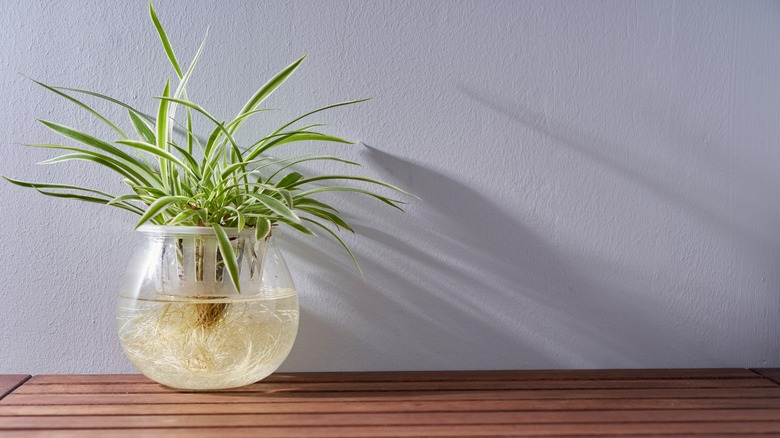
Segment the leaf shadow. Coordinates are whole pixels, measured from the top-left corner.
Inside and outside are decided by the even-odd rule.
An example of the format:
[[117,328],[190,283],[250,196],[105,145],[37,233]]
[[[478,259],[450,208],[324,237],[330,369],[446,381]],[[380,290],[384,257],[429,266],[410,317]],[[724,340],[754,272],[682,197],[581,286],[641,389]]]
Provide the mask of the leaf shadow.
[[[331,369],[374,370],[401,369],[460,369],[601,367],[619,364],[627,367],[652,366],[641,358],[655,357],[660,365],[673,335],[653,314],[655,304],[608,281],[601,281],[599,272],[590,270],[596,263],[551,247],[518,220],[477,190],[432,169],[366,146],[365,158],[400,186],[409,188],[422,199],[411,214],[396,224],[403,232],[382,231],[376,227],[373,209],[358,210],[351,221],[362,243],[353,249],[369,280],[363,284],[347,264],[334,260],[329,251],[316,244],[292,238],[289,248],[308,265],[317,267],[309,279],[333,306],[322,305],[309,311],[313,332],[300,331],[301,348],[308,352],[295,357],[326,364]],[[342,345],[321,342],[333,337],[346,337]],[[612,330],[625,326],[632,327],[626,331]]]

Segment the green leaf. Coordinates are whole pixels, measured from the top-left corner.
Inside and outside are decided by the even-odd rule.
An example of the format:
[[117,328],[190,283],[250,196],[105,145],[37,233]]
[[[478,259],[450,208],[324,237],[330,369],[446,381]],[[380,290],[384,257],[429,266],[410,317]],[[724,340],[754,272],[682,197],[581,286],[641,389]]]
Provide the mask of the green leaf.
[[123,138],[128,138],[128,136],[116,125],[86,104],[75,98],[55,88],[35,80],[30,79],[35,83],[69,100],[84,109],[97,118],[116,132]]
[[116,203],[107,199],[102,199],[93,197],[74,194],[51,192],[40,190],[43,189],[56,189],[81,191],[116,199],[113,195],[97,190],[77,186],[60,184],[42,183],[28,182],[16,180],[3,176],[7,181],[18,186],[28,188],[32,188],[45,195],[63,198],[70,198],[95,203],[99,203],[118,207],[140,215],[144,212],[141,209],[126,202],[118,201]]
[[[171,98],[164,94],[163,96],[158,96],[155,98],[165,101],[173,102],[184,105],[197,111],[211,120],[218,127],[221,132],[229,141],[233,148],[233,152],[238,156],[239,161],[243,161],[242,155],[240,149],[230,133],[225,127],[223,123],[220,122],[207,111],[195,103],[182,99]],[[218,141],[219,135],[215,137],[215,141]],[[208,151],[208,144],[207,146],[207,153]],[[212,132],[212,138],[214,135]]]
[[168,193],[153,187],[137,185],[131,185],[132,190],[141,196],[146,196],[146,197],[154,199],[166,196],[168,196]]
[[311,198],[303,197],[296,197],[295,202],[295,206],[300,207],[305,205],[310,206],[314,206],[321,209],[329,210],[335,213],[339,213],[338,210],[331,206],[320,201]]
[[337,137],[315,132],[311,131],[307,131],[294,134],[294,135],[284,137],[275,141],[273,145],[276,146],[287,143],[301,141],[324,141],[348,144],[354,144],[354,142]]
[[128,140],[119,140],[115,143],[126,145],[151,154],[174,163],[192,175],[198,177],[197,173],[199,170],[196,165],[194,169],[184,163],[171,153],[161,149],[154,145],[140,141]]
[[271,230],[271,222],[266,218],[258,218],[257,222],[255,226],[255,236],[258,241],[266,238]]
[[[162,150],[168,151],[168,114],[169,102],[165,99],[161,99],[159,105],[157,119],[157,147]],[[168,186],[168,166],[161,157],[159,163],[162,181],[164,185]],[[163,93],[164,98],[165,97],[169,96],[170,88],[170,79],[166,83]]]
[[[70,138],[88,146],[101,150],[115,156],[128,170],[132,169],[148,185],[159,185],[160,180],[153,173],[150,169],[120,149],[104,141],[85,133],[66,126],[42,120],[38,120],[43,124],[50,129],[66,137]],[[40,147],[40,145],[31,145],[29,146]]]
[[245,225],[245,218],[241,212],[235,209],[234,209],[237,215],[237,226],[238,232],[242,231]]
[[181,193],[191,198],[195,196],[195,192],[193,192],[193,188],[190,185],[182,183],[180,187],[181,191]]
[[213,191],[209,198],[213,200],[218,197],[225,195],[228,191],[233,190],[240,187],[245,187],[260,188],[264,191],[277,192],[281,192],[281,190],[273,186],[260,183],[252,183],[244,184],[244,183],[228,185],[224,187],[221,186],[227,182],[224,180],[219,184],[213,188]]
[[122,195],[115,197],[108,202],[108,205],[111,205],[127,201],[135,201],[144,202],[144,200],[140,195],[136,194],[124,194],[126,195]]
[[[197,142],[197,138],[192,131],[193,130],[193,126],[191,110],[188,108],[186,108],[186,117],[187,123],[186,127],[187,137],[187,151],[189,155],[193,155],[193,139]],[[201,144],[198,142],[199,146]]]
[[199,217],[200,223],[205,225],[208,221],[208,211],[206,208],[202,208],[204,209],[195,210]]
[[328,180],[348,180],[366,182],[386,187],[403,194],[417,199],[417,197],[406,191],[395,186],[375,179],[362,177],[343,175],[327,175],[325,176],[321,176],[300,180],[290,186],[289,188],[293,188],[298,186],[317,181]]
[[303,220],[310,222],[314,224],[323,229],[336,239],[349,255],[359,272],[362,279],[366,280],[365,279],[364,275],[353,253],[342,239],[334,232],[324,225],[315,220],[308,218],[303,217]]
[[316,234],[310,229],[302,224],[293,222],[282,218],[277,218],[279,222],[289,226],[297,231],[310,236],[316,236]]
[[278,186],[276,187],[285,188],[291,186],[298,181],[304,178],[304,176],[297,172],[291,172],[274,185]]
[[186,209],[168,221],[166,221],[166,225],[176,225],[191,219],[193,217],[198,215],[198,210],[190,209]]
[[342,186],[328,186],[326,187],[322,187],[298,193],[295,197],[296,203],[298,203],[298,197],[306,197],[313,194],[318,193],[332,191],[341,191],[361,193],[377,199],[384,203],[402,211],[404,210],[395,203],[404,204],[404,202],[388,198],[366,190],[352,187]]
[[114,195],[109,194],[101,191],[78,186],[59,184],[28,182],[17,180],[2,176],[6,180],[11,183],[18,186],[28,188],[55,189],[62,189],[82,191],[94,194],[98,194],[110,198],[114,198]]
[[258,201],[270,210],[286,219],[295,223],[300,223],[301,219],[289,208],[282,203],[282,202],[267,195],[255,193],[247,193],[246,195],[255,199]]
[[114,98],[102,94],[87,90],[73,88],[63,87],[51,87],[60,90],[65,90],[88,95],[102,99],[123,107],[126,109],[151,122],[153,122],[154,118],[127,104]]
[[93,162],[108,168],[140,185],[148,184],[144,179],[125,167],[117,161],[111,158],[95,152],[83,150],[83,153],[66,154],[37,163],[40,164],[53,164],[75,160]]
[[250,111],[239,116],[235,119],[226,125],[224,126],[229,132],[233,133],[235,129],[237,124],[243,123],[244,119],[248,118],[250,116],[262,112],[272,111],[269,109],[256,109],[251,111]]
[[[292,74],[308,55],[307,54],[291,64],[277,74],[267,82],[252,96],[239,113],[238,118],[249,112],[255,110],[260,103],[266,98],[288,78]],[[235,127],[232,132],[238,129],[241,123],[240,121]]]
[[291,210],[292,209],[294,208],[294,200],[291,194],[288,190],[281,189],[277,191],[279,192],[279,193],[283,198]]
[[[62,193],[50,192],[35,188],[40,193],[47,196],[70,199],[74,199],[86,202],[109,205],[109,200],[88,196],[69,193]],[[116,204],[110,204],[111,205],[140,215],[143,211],[138,208],[129,204],[123,203]]]
[[220,135],[221,131],[218,125],[211,133],[207,141],[203,159],[203,167],[207,163],[211,161],[214,155],[218,155],[218,150],[220,147],[218,144],[218,139]]
[[[183,77],[180,74],[180,81],[173,95],[174,98],[178,98],[182,97],[187,100],[186,85],[190,78],[199,59],[206,42],[208,35],[208,29],[207,27],[206,34],[193,59]],[[192,151],[192,138],[190,133],[192,125],[190,109],[186,108],[188,124],[188,136],[187,141],[189,150]],[[177,107],[175,103],[169,107],[169,117],[175,120]]]
[[307,113],[297,118],[277,129],[277,131],[273,134],[277,134],[297,122],[311,115],[330,109],[342,106],[346,106],[363,102],[370,100],[370,98],[364,99],[349,101],[328,105],[317,109]]
[[342,159],[338,157],[332,156],[307,156],[305,157],[298,158],[291,162],[290,162],[278,169],[272,174],[268,178],[269,181],[273,179],[277,174],[286,169],[292,166],[303,162],[323,160],[324,161],[328,160],[332,161],[336,161],[352,165],[360,166],[360,164],[358,163]]
[[299,129],[292,131],[273,134],[262,138],[244,149],[245,154],[250,151],[252,151],[266,142],[272,139],[284,136],[292,133],[293,132],[309,132],[308,130],[315,127],[325,126],[317,123],[313,125],[309,125]]
[[182,71],[169,40],[154,10],[151,0],[149,6],[149,11],[150,15],[161,41],[168,58],[177,74],[180,79],[183,75]]
[[207,27],[206,33],[197,51],[195,56],[189,66],[183,77],[180,75],[181,79],[174,94],[174,97],[178,98],[182,96],[185,91],[186,84],[191,76],[197,63],[199,59],[208,37],[209,30]]
[[[240,169],[245,169],[247,165],[266,160],[263,158],[259,159],[245,161],[237,162],[230,165],[223,170],[220,176],[220,178],[224,180],[233,174]],[[249,173],[248,172],[243,172],[238,175],[233,176],[245,175]]]
[[139,163],[133,163],[135,159],[121,150],[102,140],[78,130],[59,124],[42,120],[38,121],[48,128],[64,136],[72,139],[84,144],[104,151],[132,164],[141,164]]
[[199,166],[193,156],[187,151],[172,143],[169,143],[169,145],[176,149],[180,153],[194,173],[200,178],[200,170]]
[[217,237],[218,245],[220,251],[222,255],[222,258],[229,272],[231,280],[238,293],[241,293],[239,282],[239,271],[237,261],[229,239],[223,228],[217,224],[213,224],[212,227],[214,230]]
[[223,207],[223,209],[231,211],[236,217],[236,221],[237,223],[236,227],[239,233],[241,232],[244,227],[245,223],[245,218],[243,214],[237,209],[231,205],[227,205]]
[[314,132],[306,131],[295,131],[288,134],[278,136],[273,140],[267,143],[258,146],[247,157],[247,159],[251,159],[272,148],[283,144],[300,141],[322,141],[335,142],[347,144],[355,144],[352,142],[336,137]]
[[171,206],[172,203],[179,202],[187,203],[188,198],[180,196],[166,196],[158,199],[149,206],[146,211],[139,220],[135,227],[136,229],[149,220],[161,213],[166,209]]
[[309,206],[297,206],[297,209],[304,211],[326,220],[332,223],[337,227],[343,228],[348,231],[354,232],[350,226],[340,217],[336,214],[329,211]]
[[129,116],[140,138],[146,141],[147,143],[156,144],[156,140],[155,135],[143,119],[139,116],[133,110],[128,110]]
[[296,157],[289,158],[272,161],[270,157],[264,157],[256,160],[261,161],[270,161],[264,165],[258,166],[247,173],[247,175],[252,175],[250,174],[258,173],[265,168],[272,166],[289,162],[296,159]]

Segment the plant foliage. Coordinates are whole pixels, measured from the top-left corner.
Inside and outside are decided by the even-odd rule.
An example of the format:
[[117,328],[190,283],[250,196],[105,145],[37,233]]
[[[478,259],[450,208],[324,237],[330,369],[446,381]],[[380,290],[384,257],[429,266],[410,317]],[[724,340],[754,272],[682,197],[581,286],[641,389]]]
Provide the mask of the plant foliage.
[[[275,224],[286,225],[301,233],[315,235],[313,229],[323,230],[337,240],[357,265],[355,258],[345,243],[331,228],[353,231],[335,208],[315,198],[316,194],[332,191],[347,191],[369,196],[400,210],[402,202],[371,191],[347,185],[310,186],[318,181],[357,182],[383,187],[402,194],[410,195],[398,187],[373,179],[350,175],[304,176],[292,167],[307,161],[328,160],[353,165],[359,164],[332,156],[310,155],[280,160],[267,155],[271,149],[297,142],[331,142],[352,144],[346,140],[316,131],[320,125],[297,126],[302,120],[325,110],[358,103],[364,100],[348,101],[330,105],[311,111],[268,133],[247,146],[240,145],[235,138],[240,127],[251,117],[265,111],[259,106],[306,60],[303,56],[279,72],[257,90],[232,120],[221,120],[187,97],[186,87],[203,49],[203,43],[187,69],[183,70],[151,3],[149,13],[165,52],[178,78],[176,88],[168,79],[157,99],[156,118],[116,99],[91,91],[36,83],[87,111],[117,135],[117,140],[107,141],[66,125],[40,120],[42,125],[79,145],[43,144],[28,144],[24,146],[64,151],[62,155],[46,160],[42,165],[85,160],[116,172],[129,188],[129,193],[118,195],[74,185],[27,182],[5,177],[12,184],[37,190],[45,195],[102,204],[127,210],[140,216],[135,228],[146,223],[162,225],[200,226],[213,228],[233,283],[238,288],[236,259],[224,228],[254,229],[258,239],[266,238]],[[113,122],[76,97],[86,96],[110,102],[126,114],[134,135],[129,135]],[[193,133],[193,116],[202,116],[214,124],[205,144]],[[184,108],[185,121],[179,122],[176,118],[176,108]],[[179,127],[184,133],[178,143],[173,134],[173,127]]]

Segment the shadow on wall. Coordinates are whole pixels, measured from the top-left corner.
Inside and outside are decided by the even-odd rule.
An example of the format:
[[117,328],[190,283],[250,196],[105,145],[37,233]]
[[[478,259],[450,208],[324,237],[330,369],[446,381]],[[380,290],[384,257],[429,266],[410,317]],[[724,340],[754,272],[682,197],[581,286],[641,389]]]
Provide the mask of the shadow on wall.
[[[653,304],[602,279],[593,266],[599,262],[560,254],[485,196],[468,186],[434,170],[368,147],[367,159],[423,199],[415,209],[417,221],[405,220],[403,230],[391,233],[363,225],[359,215],[352,221],[362,243],[356,255],[367,274],[367,283],[362,283],[350,266],[303,240],[292,238],[293,251],[313,266],[323,267],[315,282],[329,304],[311,308],[304,303],[299,339],[289,361],[302,369],[353,369],[356,363],[367,369],[457,369],[589,367],[618,366],[632,367],[661,365],[671,343],[681,343],[679,334],[671,333],[653,314]],[[637,274],[621,272],[622,279]]]
[[[697,163],[706,168],[698,172],[727,178],[731,188],[735,188],[735,192],[728,193],[709,187],[689,175],[683,185],[665,178],[670,177],[680,178],[679,174],[664,168],[661,163],[655,166],[647,162],[647,158],[635,152],[629,153],[604,139],[563,124],[515,103],[489,96],[463,85],[458,85],[459,91],[472,100],[496,113],[545,136],[559,145],[564,146],[618,175],[625,177],[667,203],[678,206],[687,213],[694,215],[698,221],[710,225],[725,236],[734,235],[771,254],[777,255],[780,250],[780,238],[774,225],[780,218],[753,194],[759,189],[763,192],[772,187],[772,182],[742,165],[738,166],[727,157],[714,155],[713,150],[722,152],[726,147],[704,148],[692,133],[687,133],[681,125],[673,120],[667,120],[659,114],[654,119],[664,143],[672,144],[665,151],[670,158],[687,152],[694,145],[708,152],[695,155]],[[770,219],[765,223],[757,225],[752,220],[757,217]],[[636,117],[653,117],[643,113]],[[746,180],[745,176],[753,177],[756,181]]]
[[[647,160],[648,156],[641,148],[624,147],[551,118],[517,103],[460,85],[460,92],[485,108],[548,138],[555,146],[562,146],[640,188],[655,198],[657,205],[671,207],[668,211],[704,230],[719,247],[721,260],[711,259],[706,245],[698,245],[699,253],[686,252],[682,245],[672,249],[688,259],[689,265],[661,272],[629,272],[609,261],[600,264],[590,260],[568,260],[570,269],[578,268],[577,288],[592,300],[607,304],[606,308],[625,314],[628,322],[615,327],[647,349],[635,357],[647,357],[638,366],[746,366],[752,360],[762,363],[777,362],[780,349],[767,349],[766,337],[755,334],[756,326],[769,327],[767,333],[775,332],[778,326],[777,313],[780,308],[780,295],[754,283],[725,285],[719,279],[725,278],[690,271],[697,269],[733,269],[731,259],[744,257],[755,272],[775,273],[780,254],[780,234],[776,225],[780,218],[774,187],[779,180],[770,170],[777,167],[758,161],[757,157],[711,139],[704,142],[710,133],[701,133],[656,108],[637,108],[632,101],[624,106],[641,112],[632,115],[634,119],[646,118],[657,139],[655,160]],[[603,274],[613,274],[613,287],[598,277]],[[634,327],[631,321],[637,314],[645,323]],[[745,358],[743,362],[723,362],[724,358]],[[600,300],[595,287],[603,287],[605,294]],[[588,328],[584,317],[579,327]],[[754,278],[763,285],[767,278]],[[610,306],[607,297],[617,300]],[[732,324],[723,324],[723,318],[730,320]],[[686,165],[697,166],[691,171]]]
[[[723,359],[745,357],[746,351],[758,357],[777,357],[759,341],[754,349],[745,344],[758,316],[773,324],[772,315],[757,316],[754,311],[780,307],[780,296],[757,291],[751,295],[723,288],[706,275],[686,273],[686,266],[667,272],[652,272],[641,265],[643,248],[627,248],[608,259],[546,240],[489,196],[452,177],[427,166],[384,153],[380,147],[365,146],[366,159],[383,177],[411,190],[423,200],[409,204],[410,215],[391,219],[374,216],[376,211],[357,202],[350,207],[357,209],[350,220],[360,238],[353,247],[368,280],[363,284],[336,245],[295,238],[288,240],[295,253],[318,271],[307,273],[322,296],[303,304],[300,336],[288,363],[299,369],[377,369],[443,369],[708,366],[743,366]],[[643,151],[622,147],[558,122],[515,103],[460,86],[459,92],[490,112],[550,139],[552,147],[564,147],[605,171],[607,175],[627,181],[646,192],[648,203],[672,207],[675,218],[703,229],[716,240],[737,247],[750,247],[762,272],[770,272],[780,253],[776,229],[756,226],[748,216],[765,212],[747,198],[743,213],[733,214],[728,184],[702,189],[695,176],[680,171],[673,161],[687,145],[679,127],[660,125],[659,141],[657,163],[648,163]],[[719,158],[703,158],[700,171],[710,177],[737,178]],[[654,257],[673,257],[684,251],[671,237]],[[504,148],[517,148],[516,137],[504,136]],[[723,318],[751,323],[723,324]],[[720,264],[703,260],[707,268],[718,268]],[[624,263],[618,259],[627,255],[637,259]],[[748,300],[726,308],[721,300],[733,304],[741,299]],[[658,266],[675,264],[670,258]],[[759,183],[751,180],[743,188]]]

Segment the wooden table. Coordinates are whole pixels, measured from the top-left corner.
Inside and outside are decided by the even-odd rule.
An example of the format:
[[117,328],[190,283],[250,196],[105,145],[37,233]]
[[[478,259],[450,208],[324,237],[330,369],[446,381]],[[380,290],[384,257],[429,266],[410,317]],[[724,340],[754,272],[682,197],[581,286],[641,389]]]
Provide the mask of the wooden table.
[[520,436],[690,435],[723,436],[748,435],[780,436],[780,370],[716,369],[663,370],[590,370],[328,373],[281,373],[246,388],[206,393],[180,393],[137,375],[0,375],[0,435],[4,437],[29,436],[82,437],[168,436],[183,437],[217,436],[223,438],[273,436],[285,437]]

